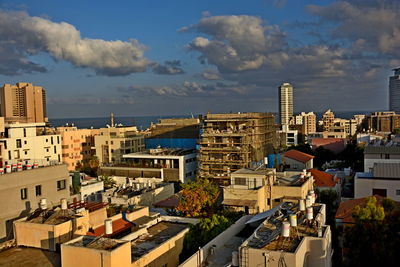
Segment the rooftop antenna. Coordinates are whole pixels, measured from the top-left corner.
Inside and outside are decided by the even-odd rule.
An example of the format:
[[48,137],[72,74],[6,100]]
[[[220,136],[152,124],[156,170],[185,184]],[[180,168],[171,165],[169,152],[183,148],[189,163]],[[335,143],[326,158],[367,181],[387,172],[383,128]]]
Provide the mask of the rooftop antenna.
[[115,122],[114,113],[111,113],[110,115],[110,119],[111,127],[115,127]]

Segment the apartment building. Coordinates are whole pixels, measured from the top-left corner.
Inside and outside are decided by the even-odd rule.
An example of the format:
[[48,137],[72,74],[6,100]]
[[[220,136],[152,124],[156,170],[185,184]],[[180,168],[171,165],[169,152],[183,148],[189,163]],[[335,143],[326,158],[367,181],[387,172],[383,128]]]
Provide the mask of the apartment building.
[[255,214],[266,211],[282,203],[287,201],[296,203],[300,200],[305,200],[309,192],[313,190],[313,179],[310,173],[306,172],[276,172],[276,169],[268,168],[260,168],[256,169],[241,169],[231,174],[231,178],[230,185],[223,188],[223,205],[228,208],[237,211],[243,211],[247,214]]
[[205,115],[200,143],[200,166],[199,172],[200,176],[210,178],[222,184],[229,184],[230,178],[230,173],[240,169],[252,167],[253,164],[262,163],[266,155],[272,152],[275,139],[274,116],[268,113],[240,113],[210,114]]
[[304,130],[302,133],[302,134],[307,135],[310,133],[315,133],[316,131],[316,116],[314,112],[310,112],[306,113],[307,112],[301,112],[300,114],[293,116],[290,122],[291,125],[304,125]]
[[279,96],[279,108],[280,124],[284,126],[285,125],[289,125],[290,118],[293,116],[293,86],[289,83],[284,83],[278,88],[279,90],[278,94]]
[[199,138],[200,126],[200,119],[196,118],[171,118],[167,119],[160,119],[158,123],[152,124],[146,132],[146,140],[145,138],[146,149],[153,149],[158,147],[167,148],[195,149]]
[[400,115],[395,113],[394,111],[385,111],[383,112],[374,112],[369,115],[366,117],[367,125],[367,130],[375,132],[392,132],[396,129],[400,129]]
[[100,164],[104,164],[119,163],[123,162],[123,155],[131,153],[140,152],[145,150],[144,135],[138,132],[137,128],[135,126],[129,127],[112,126],[105,128],[99,128],[99,134],[95,136],[94,140],[95,146],[95,153],[99,160]]
[[61,154],[61,136],[55,133],[53,130],[46,127],[45,123],[14,123],[12,124],[6,124],[3,129],[0,129],[1,135],[0,141],[1,147],[1,152],[0,167],[6,168],[5,172],[12,169],[16,169],[20,165],[29,168],[34,165],[45,166],[59,163],[62,161]]
[[334,114],[329,108],[323,115],[322,120],[323,131],[331,132],[334,124],[335,115]]
[[46,92],[41,86],[34,86],[30,83],[17,83],[16,85],[4,84],[0,89],[0,116],[4,117],[7,123],[17,122],[24,123],[40,123],[48,121],[46,113]]
[[259,225],[251,236],[241,244],[238,250],[238,256],[235,260],[240,267],[262,266],[277,267],[281,266],[304,267],[331,267],[332,245],[332,239],[330,226],[325,224],[326,209],[325,204],[313,204],[305,207],[288,202],[290,203],[283,203],[275,208],[262,214],[255,216],[247,222],[247,224],[264,218],[264,221]]
[[133,178],[158,178],[166,182],[179,182],[183,183],[196,177],[197,171],[197,151],[193,149],[175,149],[158,148],[154,149],[151,149],[141,152],[123,155],[124,163],[104,166],[100,166],[100,175],[119,176]]
[[91,157],[95,155],[94,142],[94,137],[100,133],[100,129],[79,129],[73,126],[67,126],[63,127],[57,127],[57,133],[61,135],[62,145],[62,158],[63,162],[67,165],[69,171],[74,171],[78,163],[89,161]]
[[354,178],[354,198],[360,198],[365,197],[373,195],[378,195],[384,197],[388,197],[396,201],[400,201],[400,163],[391,163],[382,162],[378,163],[374,163],[371,172],[357,172]]
[[47,199],[47,205],[51,207],[58,204],[61,198],[69,198],[70,194],[70,190],[68,184],[69,174],[66,165],[61,165],[42,167],[0,175],[0,239],[4,241],[13,237],[13,221],[27,216],[38,208],[41,199]]
[[395,68],[394,70],[393,68],[394,74],[394,75],[390,77],[389,82],[389,110],[392,110],[396,112],[400,112],[400,68]]
[[364,172],[372,172],[375,163],[395,163],[400,164],[400,143],[392,142],[387,142],[378,140],[375,142],[367,145],[364,150]]

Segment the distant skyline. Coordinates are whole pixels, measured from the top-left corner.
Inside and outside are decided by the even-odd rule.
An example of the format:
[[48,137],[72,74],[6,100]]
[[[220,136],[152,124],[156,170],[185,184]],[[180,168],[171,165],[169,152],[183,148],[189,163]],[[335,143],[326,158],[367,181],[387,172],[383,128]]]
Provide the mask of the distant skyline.
[[334,111],[373,110],[388,110],[388,86],[391,69],[400,66],[400,2],[395,0],[302,1],[296,0],[276,0],[242,1],[238,0],[200,1],[110,1],[0,0],[0,83],[29,82],[47,89],[48,117],[53,118],[92,117],[107,117],[111,111],[120,116],[181,115],[211,112],[249,111],[278,112],[278,86],[288,81],[294,86],[294,111],[323,111],[330,108]]

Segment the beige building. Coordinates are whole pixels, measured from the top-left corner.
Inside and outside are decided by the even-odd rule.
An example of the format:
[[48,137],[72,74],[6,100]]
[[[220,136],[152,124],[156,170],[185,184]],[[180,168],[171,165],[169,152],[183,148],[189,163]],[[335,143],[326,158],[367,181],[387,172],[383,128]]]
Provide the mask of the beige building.
[[45,198],[48,205],[58,204],[61,198],[68,198],[70,194],[68,183],[69,176],[66,165],[57,165],[17,172],[0,175],[0,235],[1,240],[9,239],[13,237],[13,221],[20,218],[27,216],[32,212],[36,210],[39,206],[40,199]]
[[78,129],[77,127],[69,126],[64,127],[58,127],[57,132],[61,135],[62,145],[62,159],[64,163],[68,165],[68,170],[72,171],[76,169],[77,164],[82,162],[89,161],[91,157],[95,155],[94,142],[94,137],[100,133],[100,129]]
[[267,113],[227,113],[225,114],[207,114],[204,120],[200,143],[200,154],[199,175],[202,177],[212,178],[221,184],[228,184],[230,180],[230,173],[238,170],[242,168],[249,168],[253,162],[263,162],[265,156],[273,150],[273,144],[275,140],[274,115]]
[[316,122],[317,122],[315,113],[314,112],[310,112],[306,113],[304,112],[299,113],[301,114],[296,115],[291,118],[290,123],[292,125],[304,125],[304,129],[303,134],[306,135],[310,134],[311,133],[315,133],[316,131]]
[[331,258],[332,254],[332,240],[330,226],[325,224],[326,209],[325,204],[313,204],[305,210],[293,203],[283,203],[283,204],[263,214],[257,215],[250,219],[247,223],[258,220],[264,220],[247,240],[243,242],[239,249],[239,257],[235,259],[240,267],[264,266],[273,267],[285,266],[298,267],[328,267],[332,266]]
[[48,121],[46,113],[46,92],[41,86],[34,86],[30,83],[17,83],[16,85],[4,84],[0,89],[1,116],[4,117],[6,122],[18,122],[25,123],[46,122]]
[[313,179],[309,172],[278,172],[274,169],[267,168],[255,169],[241,169],[231,174],[231,184],[223,188],[223,204],[224,206],[237,211],[244,211],[248,214],[255,214],[266,211],[282,203],[287,201],[296,203],[300,200],[305,199],[310,190],[313,190]]
[[289,83],[283,83],[279,88],[279,93],[278,91],[279,97],[279,108],[280,124],[284,126],[289,125],[290,118],[293,116],[293,86]]
[[327,131],[328,132],[332,131],[332,128],[334,124],[334,121],[335,117],[333,112],[329,109],[323,115],[322,121],[323,131]]
[[100,164],[121,163],[123,162],[123,155],[131,153],[142,152],[145,148],[144,139],[144,135],[139,133],[136,127],[115,127],[101,128],[99,134],[95,136],[95,153],[99,160]]
[[197,219],[193,219],[165,216],[160,216],[157,214],[149,213],[147,208],[147,213],[135,218],[130,217],[127,221],[121,218],[112,221],[94,229],[86,235],[72,240],[61,245],[61,259],[63,267],[89,266],[118,267],[166,266],[171,267],[175,267],[179,265],[179,256],[182,252],[184,236],[189,230],[189,225],[197,223]]
[[1,157],[0,168],[7,168],[3,171],[11,170],[15,171],[19,168],[29,168],[33,165],[46,166],[60,163],[62,161],[61,156],[61,136],[56,134],[53,130],[46,127],[44,123],[14,123],[12,124],[6,124],[1,135],[0,141],[1,145]]

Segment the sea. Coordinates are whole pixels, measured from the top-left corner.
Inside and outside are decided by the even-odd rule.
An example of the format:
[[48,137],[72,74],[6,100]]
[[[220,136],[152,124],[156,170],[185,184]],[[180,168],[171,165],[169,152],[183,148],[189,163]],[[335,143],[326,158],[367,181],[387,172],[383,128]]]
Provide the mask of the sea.
[[[106,125],[110,124],[110,117],[97,117],[95,118],[49,118],[49,121],[52,126],[56,127],[68,125],[73,125],[79,128],[99,128],[106,127]],[[157,123],[159,119],[172,118],[188,118],[193,116],[198,118],[198,115],[164,115],[160,116],[133,116],[115,117],[116,124],[121,124],[124,126],[137,126],[139,130],[144,130],[148,128],[152,123]],[[370,114],[372,111],[334,111],[336,117],[340,118],[349,119],[356,114]],[[322,118],[323,112],[315,112],[318,119]]]

